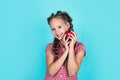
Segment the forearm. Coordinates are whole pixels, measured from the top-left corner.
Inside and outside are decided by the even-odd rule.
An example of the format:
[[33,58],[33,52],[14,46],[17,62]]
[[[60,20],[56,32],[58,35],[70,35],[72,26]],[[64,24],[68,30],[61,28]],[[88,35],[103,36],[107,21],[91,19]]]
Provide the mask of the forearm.
[[69,51],[65,51],[61,57],[54,62],[48,66],[48,72],[52,75],[50,76],[54,76],[58,71],[63,64],[67,56],[68,52]]
[[79,68],[78,67],[75,57],[74,50],[74,48],[73,48],[71,49],[70,49],[68,57],[68,64],[67,65],[69,76],[73,76],[77,73]]

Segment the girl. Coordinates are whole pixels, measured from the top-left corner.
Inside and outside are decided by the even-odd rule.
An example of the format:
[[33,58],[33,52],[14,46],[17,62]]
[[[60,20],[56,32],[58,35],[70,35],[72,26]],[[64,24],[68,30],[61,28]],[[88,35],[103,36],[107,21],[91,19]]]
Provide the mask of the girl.
[[[73,31],[72,19],[71,18],[67,12],[63,12],[59,11],[55,14],[51,14],[50,18],[49,16],[48,19],[48,24],[49,24],[51,29],[54,36],[54,41],[53,43],[49,43],[46,48],[46,58],[47,70],[45,78],[45,80],[78,80],[77,75],[78,72],[80,68],[80,66],[82,62],[82,60],[85,54],[85,48],[83,44],[77,41],[78,37],[78,35],[74,32]],[[65,34],[67,30],[71,30],[71,34]],[[69,37],[66,37],[67,36]]]

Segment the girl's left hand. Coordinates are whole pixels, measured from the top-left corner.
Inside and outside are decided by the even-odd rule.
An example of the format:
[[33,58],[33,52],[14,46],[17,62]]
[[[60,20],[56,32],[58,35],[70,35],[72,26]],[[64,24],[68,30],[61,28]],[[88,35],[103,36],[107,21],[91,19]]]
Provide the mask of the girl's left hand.
[[69,47],[74,47],[75,43],[77,42],[78,36],[75,32],[72,31],[73,34],[68,34],[70,35],[69,39],[71,39],[70,44],[69,42]]

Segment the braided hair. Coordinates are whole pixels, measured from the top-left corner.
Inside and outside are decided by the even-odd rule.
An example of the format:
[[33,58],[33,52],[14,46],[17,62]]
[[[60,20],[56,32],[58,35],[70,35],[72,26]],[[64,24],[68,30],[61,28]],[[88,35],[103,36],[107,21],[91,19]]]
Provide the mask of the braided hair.
[[[67,12],[56,11],[58,12],[56,14],[52,13],[51,16],[47,18],[48,23],[50,26],[50,21],[54,18],[60,18],[67,23],[68,22],[70,24],[70,28],[69,29],[73,31],[74,31],[73,28],[72,19]],[[60,42],[61,41],[56,38],[54,38],[54,40],[52,50],[55,56],[54,60],[57,60],[58,58],[59,51],[60,43],[59,45]]]

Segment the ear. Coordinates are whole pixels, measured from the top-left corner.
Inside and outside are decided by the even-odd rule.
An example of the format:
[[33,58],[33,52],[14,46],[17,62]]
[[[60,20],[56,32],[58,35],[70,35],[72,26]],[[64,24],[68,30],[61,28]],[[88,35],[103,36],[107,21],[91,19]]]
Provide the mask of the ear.
[[69,29],[70,27],[70,23],[68,21],[66,24]]

